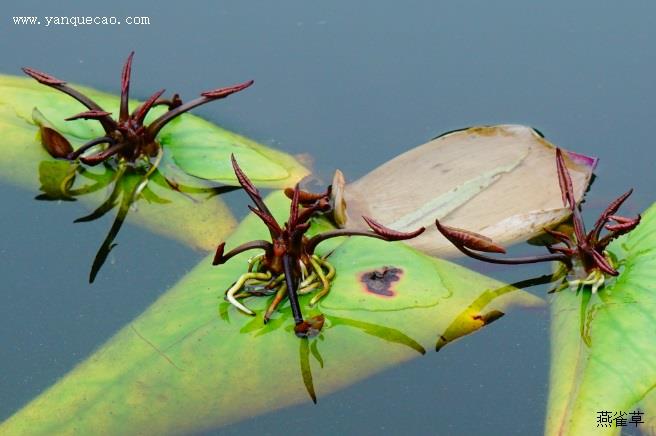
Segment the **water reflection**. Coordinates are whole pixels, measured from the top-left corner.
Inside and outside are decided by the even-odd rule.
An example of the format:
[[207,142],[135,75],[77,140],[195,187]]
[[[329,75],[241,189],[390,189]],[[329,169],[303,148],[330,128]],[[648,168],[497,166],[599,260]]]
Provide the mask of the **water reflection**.
[[[91,213],[75,220],[76,223],[91,222],[101,218],[113,210],[118,209],[115,218],[93,261],[88,280],[92,284],[112,249],[117,245],[114,241],[127,217],[130,210],[150,204],[165,205],[181,200],[175,197],[180,195],[185,199],[197,203],[239,188],[230,186],[213,187],[209,186],[189,186],[168,178],[157,169],[157,165],[153,165],[146,169],[129,165],[121,164],[115,167],[107,163],[93,169],[83,166],[78,161],[56,160],[43,160],[39,165],[40,194],[34,197],[38,200],[53,201],[57,200],[74,201],[78,198],[105,189],[110,193]],[[152,188],[153,184],[159,187],[158,191]]]

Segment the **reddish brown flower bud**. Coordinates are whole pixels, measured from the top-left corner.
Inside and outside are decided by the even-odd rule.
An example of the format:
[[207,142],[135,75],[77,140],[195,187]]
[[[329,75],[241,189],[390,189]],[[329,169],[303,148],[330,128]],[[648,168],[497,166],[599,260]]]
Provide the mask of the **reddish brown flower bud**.
[[201,93],[201,96],[212,99],[219,99],[224,98],[234,93],[238,92],[251,86],[254,82],[254,80],[250,80],[239,84],[227,87],[219,88],[214,90],[208,91]]
[[23,72],[39,82],[46,85],[62,85],[66,83],[65,81],[56,78],[48,74],[28,67],[23,67],[22,70]]
[[70,143],[65,137],[55,130],[49,127],[43,126],[40,129],[41,141],[43,146],[52,157],[66,159],[69,154],[73,152],[73,149]]
[[225,242],[223,242],[218,245],[212,264],[214,265],[218,265],[223,263],[223,257],[225,246]]
[[82,112],[64,119],[67,121],[70,121],[80,119],[99,119],[111,115],[111,112],[100,110],[91,110]]
[[506,250],[491,239],[483,235],[463,229],[447,226],[440,223],[439,220],[436,220],[436,225],[439,231],[450,241],[457,246],[462,246],[477,251],[495,253],[506,253]]
[[383,237],[387,240],[392,241],[397,241],[402,240],[411,239],[419,235],[425,231],[425,227],[421,227],[415,231],[409,232],[400,232],[386,227],[369,217],[364,216],[362,217],[370,228],[377,234]]

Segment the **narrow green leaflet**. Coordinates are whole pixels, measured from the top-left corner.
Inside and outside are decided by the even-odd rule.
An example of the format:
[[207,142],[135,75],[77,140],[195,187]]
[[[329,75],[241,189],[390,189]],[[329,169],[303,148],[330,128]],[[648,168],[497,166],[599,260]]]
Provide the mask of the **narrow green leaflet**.
[[[195,116],[186,114],[172,122],[161,131],[159,138],[165,149],[164,159],[155,176],[127,216],[133,222],[197,248],[209,250],[234,227],[234,220],[224,203],[217,197],[222,191],[186,174],[182,170],[195,174],[194,159],[187,159],[180,169],[176,161],[176,152],[187,147],[194,150],[205,149],[206,153],[197,154],[195,159],[205,168],[210,165],[216,169],[211,178],[205,173],[199,175],[229,185],[237,185],[228,159],[231,153],[235,153],[259,186],[281,187],[290,186],[308,172],[289,155],[266,148],[248,139],[227,131]],[[33,120],[33,109],[37,108],[45,120],[77,146],[104,133],[98,122],[87,120],[64,121],[65,117],[81,112],[85,108],[72,98],[38,83],[31,79],[0,75],[0,130],[3,134],[0,140],[0,179],[35,191],[40,188],[42,198],[70,200],[79,198],[91,208],[96,208],[106,200],[113,190],[112,182],[115,175],[105,171],[104,167],[85,170],[51,158],[40,144],[38,128]],[[118,109],[118,97],[77,86],[109,111]],[[124,174],[124,185],[136,186],[140,174]],[[76,180],[92,187],[86,190],[72,183]],[[156,108],[150,116],[155,117],[163,111]],[[76,195],[68,194],[67,189],[75,191]],[[130,107],[135,107],[138,102],[132,102]]]
[[[266,326],[261,317],[269,302],[269,297],[249,298],[243,302],[258,313],[256,317],[246,316],[222,300],[223,293],[246,269],[247,252],[215,268],[207,258],[141,315],[58,382],[1,425],[0,434],[160,434],[188,432],[219,426],[278,408],[316,399],[386,368],[408,360],[480,328],[513,305],[534,306],[543,304],[541,299],[445,261],[429,257],[405,245],[366,238],[350,238],[338,246],[322,247],[325,254],[334,249],[329,259],[338,271],[331,292],[314,308],[307,307],[310,295],[301,298],[305,317],[323,313],[327,320],[319,337],[299,340],[293,333],[293,320],[287,303]],[[258,219],[249,215],[227,242],[228,249],[247,240],[266,237],[267,231]],[[289,202],[279,191],[268,197],[267,203],[276,215],[287,214]]]
[[554,435],[620,434],[622,428],[613,419],[608,427],[597,427],[599,412],[610,411],[610,417],[620,417],[619,412],[627,413],[622,417],[631,422],[631,412],[636,411],[642,401],[647,413],[642,418],[645,423],[656,415],[653,397],[656,386],[656,204],[646,211],[639,226],[630,233],[610,244],[609,251],[618,260],[620,275],[597,294],[592,296],[588,290],[578,294],[568,290],[556,293],[553,298],[551,335],[552,347],[550,392],[545,434]]

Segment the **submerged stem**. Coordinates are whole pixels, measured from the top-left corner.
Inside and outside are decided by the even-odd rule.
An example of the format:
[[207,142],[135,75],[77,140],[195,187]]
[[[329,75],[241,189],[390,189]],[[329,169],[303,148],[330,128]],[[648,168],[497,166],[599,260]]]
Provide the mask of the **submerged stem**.
[[89,141],[78,148],[78,149],[67,155],[67,160],[75,160],[83,153],[94,146],[104,143],[107,143],[114,146],[115,142],[114,139],[108,136],[103,136]]
[[467,256],[479,260],[490,263],[511,265],[520,264],[525,264],[556,261],[561,262],[570,267],[571,262],[568,256],[560,253],[554,253],[546,255],[521,257],[515,258],[495,258],[483,255],[470,250],[462,246],[454,244],[455,247]]
[[296,286],[295,282],[290,258],[288,254],[283,254],[283,267],[285,274],[285,281],[286,279],[288,298],[289,298],[293,316],[296,325],[303,323],[303,318],[299,303]]

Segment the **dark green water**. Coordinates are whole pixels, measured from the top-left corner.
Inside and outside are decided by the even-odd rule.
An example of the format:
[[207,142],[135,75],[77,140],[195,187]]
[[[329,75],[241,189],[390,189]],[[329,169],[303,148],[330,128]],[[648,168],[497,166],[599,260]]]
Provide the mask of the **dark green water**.
[[[476,124],[515,123],[535,126],[556,144],[601,158],[596,180],[587,199],[586,217],[591,220],[609,200],[632,185],[637,190],[625,208],[627,216],[644,209],[653,201],[654,171],[653,123],[656,68],[656,3],[570,2],[479,1],[437,2],[342,1],[320,2],[282,1],[108,2],[100,3],[5,1],[0,18],[0,73],[16,74],[27,64],[72,81],[115,93],[121,64],[130,50],[136,50],[132,95],[143,99],[163,83],[187,97],[199,91],[252,78],[256,86],[235,98],[202,108],[195,113],[269,145],[293,153],[310,153],[319,176],[326,178],[338,167],[353,180],[394,156],[442,132]],[[92,287],[87,282],[89,264],[110,223],[72,224],[85,211],[78,205],[33,201],[35,194],[2,185],[0,271],[3,281],[0,294],[0,419],[4,419],[59,378],[144,309],[204,256],[126,224],[117,240],[119,244]],[[333,434],[337,433],[488,434],[541,434],[543,426],[548,374],[548,312],[516,313],[438,353],[433,353],[311,403],[262,416],[222,429],[221,434]],[[21,26],[12,24],[12,16],[89,15],[150,16],[150,26]],[[511,282],[544,273],[547,266],[510,271],[468,264],[483,272]]]

